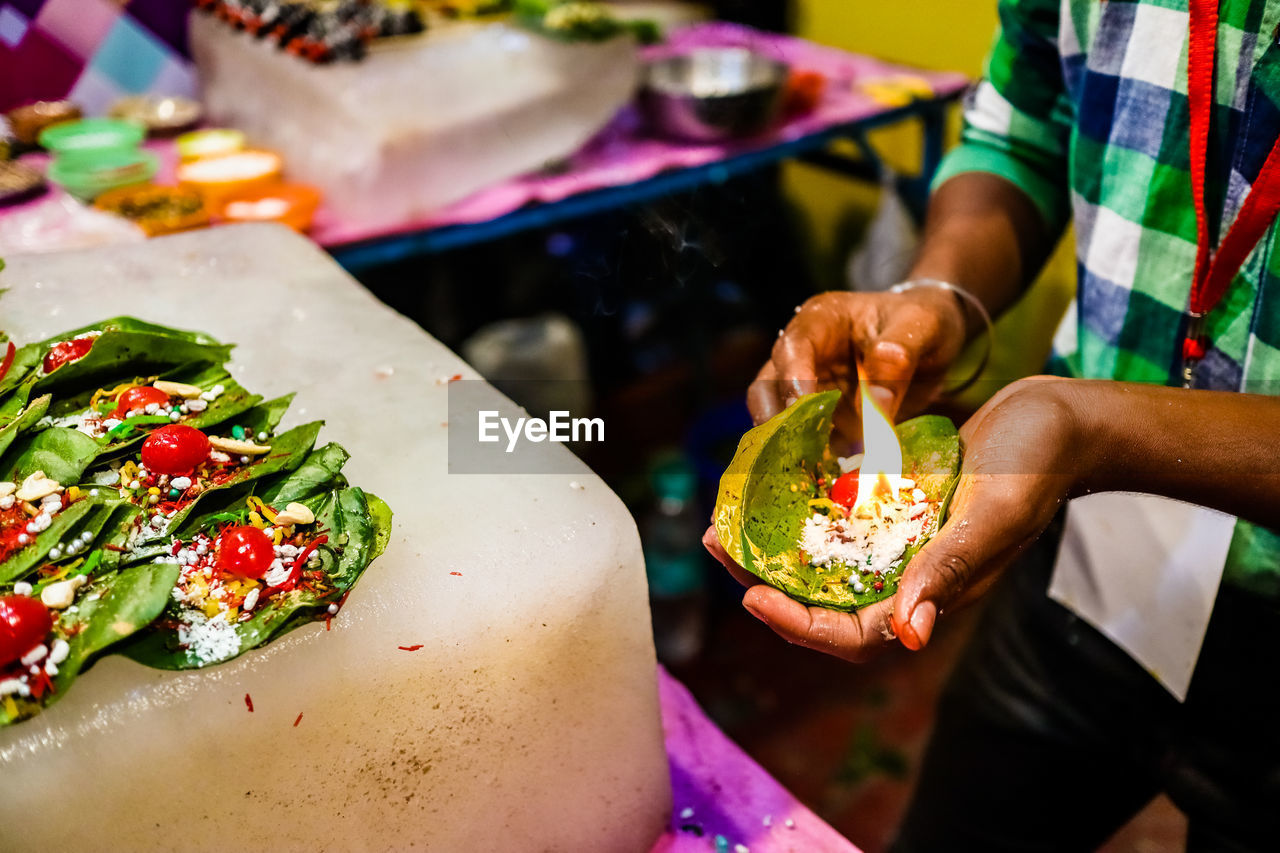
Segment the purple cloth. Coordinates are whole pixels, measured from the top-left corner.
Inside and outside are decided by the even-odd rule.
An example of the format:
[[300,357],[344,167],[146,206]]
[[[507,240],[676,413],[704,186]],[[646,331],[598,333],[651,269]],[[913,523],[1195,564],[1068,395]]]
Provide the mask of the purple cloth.
[[724,838],[730,852],[740,844],[752,853],[812,853],[858,853],[858,849],[803,805],[729,739],[704,714],[686,688],[659,667],[659,689],[667,752],[671,770],[673,802],[672,822],[650,853],[705,853],[716,849],[716,835]]

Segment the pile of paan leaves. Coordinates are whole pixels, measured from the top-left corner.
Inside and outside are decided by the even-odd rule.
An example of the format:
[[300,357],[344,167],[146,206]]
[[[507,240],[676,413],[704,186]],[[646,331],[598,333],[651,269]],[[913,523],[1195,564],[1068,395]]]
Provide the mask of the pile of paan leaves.
[[803,603],[849,612],[893,595],[909,560],[923,547],[945,520],[947,507],[959,475],[961,457],[958,431],[948,418],[930,415],[917,417],[895,426],[903,456],[903,476],[913,480],[929,501],[939,503],[939,512],[924,534],[908,547],[897,565],[885,575],[882,590],[868,585],[859,593],[847,581],[852,568],[839,563],[815,567],[803,558],[798,544],[806,520],[812,515],[811,502],[828,496],[829,487],[841,474],[829,445],[839,393],[838,389],[803,396],[787,409],[743,435],[733,459],[721,480],[714,516],[717,538],[730,556],[746,570]]
[[[223,662],[334,610],[389,539],[392,512],[382,500],[348,484],[340,472],[349,455],[337,443],[314,447],[322,421],[275,432],[293,395],[267,401],[241,387],[224,368],[232,348],[206,335],[119,317],[17,348],[0,332],[0,483],[20,484],[39,471],[73,495],[38,535],[12,538],[19,520],[10,519],[8,554],[0,560],[0,598],[13,595],[16,584],[38,602],[46,586],[71,580],[77,587],[72,605],[52,611],[53,629],[49,645],[61,639],[69,646],[54,675],[35,694],[0,696],[0,727],[29,717],[65,695],[78,675],[105,653],[121,653],[152,667],[183,670]],[[262,508],[282,508],[291,503],[303,504],[314,516],[312,529],[323,542],[308,557],[316,581],[264,595],[249,619],[233,623],[239,647],[215,660],[202,659],[179,642],[174,594],[180,571],[174,542],[202,534],[215,539],[220,529],[261,519]],[[211,436],[249,435],[265,438],[271,453],[247,458],[156,528],[141,522],[143,512],[118,476],[123,461],[136,460],[145,437],[171,419],[153,416],[130,417],[97,438],[74,428],[77,418],[112,404],[103,393],[160,379],[211,391],[201,410],[182,414],[180,421]],[[49,370],[49,359],[59,344],[92,338],[88,351]]]

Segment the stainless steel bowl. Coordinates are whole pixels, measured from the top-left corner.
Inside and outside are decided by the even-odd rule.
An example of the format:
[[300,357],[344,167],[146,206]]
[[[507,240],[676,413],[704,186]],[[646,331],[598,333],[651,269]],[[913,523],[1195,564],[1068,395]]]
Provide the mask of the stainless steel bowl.
[[790,68],[787,64],[743,48],[703,48],[656,60],[646,65],[640,96],[641,106],[652,126],[662,134],[700,142],[712,142],[758,134],[768,128],[779,116]]

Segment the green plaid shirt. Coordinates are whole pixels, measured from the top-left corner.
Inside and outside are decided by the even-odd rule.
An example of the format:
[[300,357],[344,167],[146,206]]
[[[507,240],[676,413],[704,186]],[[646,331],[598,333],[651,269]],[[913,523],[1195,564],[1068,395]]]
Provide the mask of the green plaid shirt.
[[[1077,236],[1078,291],[1076,304],[1055,344],[1058,369],[1072,376],[1181,385],[1180,350],[1196,251],[1196,227],[1189,172],[1187,76],[1188,13],[1186,0],[1001,0],[1000,28],[982,80],[967,105],[964,140],[944,161],[937,182],[963,172],[983,171],[1005,177],[1026,191],[1056,234],[1073,218]],[[1280,1],[1221,0],[1217,46],[1215,104],[1206,180],[1209,217],[1214,246],[1233,220],[1280,130]],[[1280,235],[1274,222],[1204,325],[1212,344],[1195,375],[1195,387],[1263,393],[1280,393]],[[1229,552],[1225,581],[1280,599],[1280,534],[1240,521]]]

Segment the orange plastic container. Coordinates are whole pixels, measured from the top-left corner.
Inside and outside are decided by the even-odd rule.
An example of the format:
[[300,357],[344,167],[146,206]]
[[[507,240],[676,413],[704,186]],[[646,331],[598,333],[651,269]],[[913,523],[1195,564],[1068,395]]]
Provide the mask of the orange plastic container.
[[245,192],[226,199],[221,210],[221,219],[227,222],[279,222],[299,231],[305,231],[310,225],[323,196],[317,188],[303,184],[278,183],[273,185]]
[[93,205],[97,208],[130,219],[151,237],[206,226],[211,220],[204,196],[195,189],[144,184],[118,188],[98,196]]
[[263,189],[280,182],[283,164],[279,155],[266,150],[245,150],[181,163],[177,169],[177,177],[180,184],[200,191],[214,210],[221,209],[228,199]]

